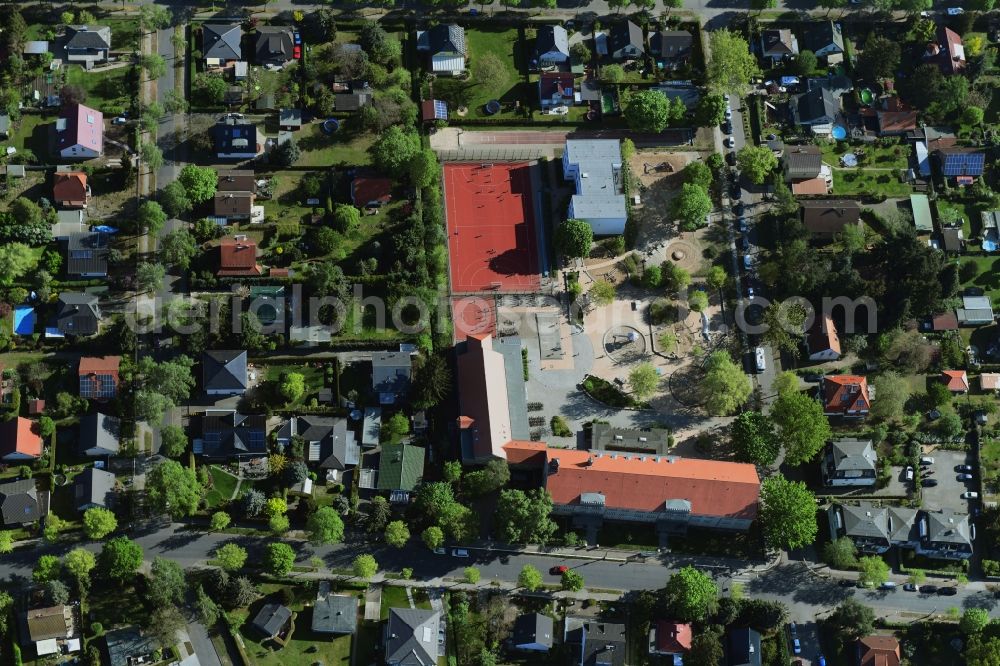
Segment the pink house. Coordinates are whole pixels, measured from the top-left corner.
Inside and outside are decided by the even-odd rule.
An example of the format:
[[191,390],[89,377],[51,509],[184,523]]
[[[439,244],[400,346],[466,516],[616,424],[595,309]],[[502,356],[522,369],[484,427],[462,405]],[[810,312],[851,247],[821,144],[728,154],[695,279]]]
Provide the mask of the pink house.
[[57,143],[60,156],[69,159],[91,159],[99,157],[103,154],[103,117],[102,113],[81,104],[75,104],[65,108],[57,122],[57,130],[58,136]]

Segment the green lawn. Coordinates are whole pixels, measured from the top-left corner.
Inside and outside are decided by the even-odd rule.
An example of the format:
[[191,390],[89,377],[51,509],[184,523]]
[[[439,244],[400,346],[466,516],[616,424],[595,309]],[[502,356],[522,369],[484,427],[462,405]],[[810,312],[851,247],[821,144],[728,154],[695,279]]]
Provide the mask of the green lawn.
[[963,232],[964,236],[967,241],[981,232],[981,225],[980,209],[976,207],[974,202],[944,200],[939,198],[936,203],[938,223],[953,223],[960,219],[962,220]]
[[37,158],[44,159],[48,156],[49,135],[55,122],[54,118],[33,114],[24,114],[15,124],[15,129],[11,137],[3,144],[15,147],[20,155],[32,155]]
[[409,602],[406,593],[406,589],[402,587],[383,586],[382,590],[381,599],[381,620],[387,619],[391,608],[409,608]]
[[912,188],[906,183],[900,181],[896,170],[851,169],[835,168],[833,176],[833,195],[870,195],[881,194],[887,197],[905,197],[912,193]]
[[87,104],[107,114],[118,113],[129,105],[130,95],[128,80],[129,67],[121,67],[99,71],[86,71],[83,67],[76,65],[67,65],[65,70],[66,84],[81,86],[86,92]]
[[850,152],[863,152],[863,157],[859,157],[859,164],[864,167],[904,169],[908,167],[908,157],[910,150],[907,145],[885,146],[879,146],[867,144],[862,146],[849,145],[845,142],[822,142],[820,146],[824,161],[834,167],[840,166],[840,156]]
[[299,373],[304,376],[305,390],[302,396],[296,402],[287,404],[286,407],[293,408],[306,404],[311,399],[316,397],[320,389],[324,388],[324,372],[322,366],[318,367],[311,365],[274,364],[264,367],[264,379],[268,386],[274,388],[276,404],[282,402],[283,398],[277,396],[277,390],[283,373]]
[[[453,114],[460,106],[468,107],[467,118],[487,118],[484,108],[486,103],[494,99],[509,107],[516,101],[533,106],[538,89],[523,81],[521,74],[523,56],[518,41],[517,29],[466,29],[466,39],[471,57],[467,64],[471,74],[476,71],[476,59],[492,54],[503,67],[503,75],[489,81],[479,82],[472,75],[466,80],[439,76],[433,83],[434,97],[448,101],[455,121],[460,123],[460,119]],[[502,118],[512,114],[509,110],[492,117]]]
[[978,268],[978,274],[972,279],[962,283],[961,288],[972,286],[980,288],[994,301],[1000,299],[1000,257],[994,256],[965,255],[961,257],[961,264],[975,264]]
[[[266,217],[279,222],[303,221],[304,217],[313,213],[313,208],[305,205],[305,196],[297,192],[302,179],[306,174],[306,172],[283,171],[272,178],[273,193],[270,199],[259,201],[264,208]],[[320,201],[324,200],[321,194]]]
[[251,665],[268,666],[311,666],[318,663],[327,666],[349,666],[351,662],[351,635],[333,637],[323,634],[317,634],[311,631],[312,607],[304,608],[298,603],[291,607],[297,614],[295,618],[295,628],[291,638],[283,648],[268,640],[264,646],[256,641],[259,637],[248,623],[241,630]]
[[339,131],[331,135],[324,133],[319,122],[310,123],[297,133],[297,141],[302,154],[294,166],[301,167],[327,167],[336,165],[345,166],[362,166],[370,164],[368,150],[376,138],[374,134],[351,131],[352,122],[348,120]]
[[996,440],[990,439],[983,442],[981,448],[981,468],[980,472],[982,476],[985,491],[987,495],[996,495],[1000,490],[1000,440]]
[[206,503],[209,508],[213,508],[228,501],[232,497],[237,485],[238,479],[216,465],[210,465],[209,472],[212,482],[212,487],[206,495]]

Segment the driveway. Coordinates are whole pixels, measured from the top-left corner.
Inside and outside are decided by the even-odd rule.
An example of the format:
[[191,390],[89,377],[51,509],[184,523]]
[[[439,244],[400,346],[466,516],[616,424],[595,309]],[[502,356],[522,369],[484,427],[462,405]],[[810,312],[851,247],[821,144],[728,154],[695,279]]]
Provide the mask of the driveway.
[[971,503],[967,500],[961,499],[961,494],[974,488],[972,482],[958,481],[955,466],[962,464],[975,465],[972,455],[965,451],[933,450],[923,455],[929,455],[935,459],[935,464],[923,467],[930,472],[925,472],[923,477],[938,480],[938,486],[923,488],[923,497],[922,508],[929,510],[949,508],[957,512],[967,513],[971,511]]
[[199,663],[203,666],[222,666],[221,662],[205,626],[197,622],[191,622],[187,624],[187,633]]

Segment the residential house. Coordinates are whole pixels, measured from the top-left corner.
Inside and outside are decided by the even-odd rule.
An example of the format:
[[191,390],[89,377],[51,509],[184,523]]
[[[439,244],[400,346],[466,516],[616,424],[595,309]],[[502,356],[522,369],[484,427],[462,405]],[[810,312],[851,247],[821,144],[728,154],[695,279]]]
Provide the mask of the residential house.
[[58,301],[55,321],[57,330],[64,336],[90,336],[98,333],[101,317],[97,295],[77,292],[61,292]]
[[962,297],[963,304],[961,308],[956,308],[956,316],[960,326],[979,326],[993,323],[994,319],[994,314],[991,302],[989,297],[980,295],[976,296],[967,295]]
[[80,397],[101,401],[114,399],[117,395],[117,389],[119,385],[120,356],[105,356],[101,357],[81,357],[78,369],[80,391]]
[[5,527],[10,527],[34,523],[47,514],[48,492],[39,492],[33,479],[21,479],[0,484],[0,516]]
[[750,464],[609,451],[589,451],[573,449],[551,449],[537,442],[512,442],[504,446],[509,463],[524,466],[533,465],[541,468],[545,488],[552,497],[555,515],[570,516],[575,524],[594,529],[604,520],[620,522],[652,524],[662,536],[685,533],[689,526],[746,532],[757,515],[760,482],[755,467]]
[[829,416],[837,416],[845,418],[866,418],[870,409],[872,391],[867,382],[866,377],[853,375],[828,375],[823,377],[820,386],[820,394],[824,409],[824,413]]
[[818,362],[836,360],[840,358],[842,351],[841,345],[836,327],[829,313],[820,313],[816,318],[806,337],[806,344],[809,361]]
[[399,351],[395,352],[377,351],[372,353],[372,387],[374,392],[378,394],[380,404],[386,405],[396,403],[406,396],[410,388],[412,370],[410,353]]
[[245,415],[231,409],[210,409],[205,411],[201,419],[202,429],[202,439],[195,439],[193,449],[195,453],[210,459],[227,460],[235,458],[240,459],[263,457],[268,453],[266,439],[266,415]]
[[223,238],[220,242],[219,249],[219,267],[216,272],[217,277],[255,277],[263,274],[263,269],[257,261],[257,243],[243,234],[232,237]]
[[251,627],[266,639],[274,639],[279,637],[287,628],[292,619],[292,613],[290,609],[283,605],[273,603],[263,604],[251,623]]
[[823,200],[810,200],[800,202],[803,224],[814,240],[832,240],[849,226],[861,227],[861,206],[857,201],[825,199]]
[[202,53],[205,60],[206,66],[213,68],[224,68],[242,59],[242,29],[240,23],[222,24],[215,24],[205,23],[202,28]]
[[252,122],[242,119],[226,116],[224,119],[215,124],[212,130],[216,155],[220,159],[253,159],[262,153],[264,142],[257,128]]
[[458,419],[459,437],[462,459],[467,463],[484,463],[493,458],[505,458],[504,445],[515,440],[530,440],[527,415],[527,401],[523,378],[520,338],[494,338],[489,335],[471,335],[457,346],[458,388],[460,410]]
[[884,554],[894,545],[907,548],[915,547],[920,538],[917,521],[918,512],[913,509],[891,506],[877,506],[870,502],[863,501],[855,505],[834,504],[828,511],[832,540],[845,536],[851,540],[859,552],[867,554]]
[[75,504],[77,511],[83,512],[91,508],[108,508],[113,505],[116,482],[115,474],[105,470],[94,467],[88,467],[74,479],[75,489]]
[[623,233],[627,216],[622,177],[622,165],[620,141],[611,139],[568,139],[563,156],[563,178],[575,182],[575,193],[572,197],[567,213],[568,218],[585,220],[591,226],[595,235],[617,235]]
[[53,199],[56,204],[64,208],[86,208],[91,196],[91,191],[86,174],[82,172],[72,171],[68,172],[58,172],[53,175]]
[[694,40],[693,34],[685,30],[666,30],[655,33],[650,39],[650,50],[664,69],[675,70],[688,64],[692,55]]
[[871,486],[877,482],[877,456],[871,440],[841,438],[830,442],[826,445],[821,468],[825,486]]
[[768,29],[761,32],[761,54],[763,58],[769,59],[775,64],[799,54],[799,50],[797,38],[790,29]]
[[542,25],[537,28],[533,56],[533,63],[540,71],[554,68],[558,69],[569,63],[570,54],[568,40],[568,32],[564,27],[557,25]]
[[389,203],[392,198],[393,180],[386,178],[363,176],[356,176],[351,183],[351,198],[352,204],[359,208],[377,208]]
[[789,184],[792,193],[798,196],[805,195],[826,195],[832,186],[832,170],[830,166],[823,163],[821,150],[816,146],[806,145],[787,146],[783,154],[784,176],[785,182]]
[[311,625],[311,631],[318,634],[353,635],[357,628],[358,602],[356,595],[331,594],[329,581],[320,581],[316,600],[313,606]]
[[78,448],[80,454],[89,457],[104,457],[118,455],[120,448],[120,421],[117,417],[99,413],[91,413],[80,418]]
[[361,444],[363,448],[368,449],[374,448],[379,444],[381,428],[381,408],[375,407],[365,407],[363,412]]
[[107,630],[104,636],[109,658],[109,666],[137,666],[141,664],[154,663],[153,654],[160,649],[160,644],[152,633],[144,634],[139,627],[134,626],[121,629]]
[[347,92],[334,94],[334,109],[339,112],[355,112],[368,105],[371,101],[372,93],[365,91],[359,91],[355,92]]
[[23,645],[34,645],[36,654],[40,657],[57,654],[63,649],[67,651],[79,651],[80,645],[77,639],[71,647],[67,642],[77,634],[77,620],[73,605],[58,605],[51,607],[27,610],[23,615],[23,627],[27,631],[22,641]]
[[967,63],[963,42],[961,37],[951,29],[941,25],[938,29],[934,40],[929,42],[923,56],[925,62],[936,64],[946,76],[960,73],[965,67]]
[[67,275],[82,278],[92,278],[107,277],[108,271],[109,239],[108,235],[100,232],[88,231],[84,232],[72,232],[68,235],[66,256],[67,254],[66,269]]
[[941,235],[943,251],[950,254],[961,254],[964,250],[965,241],[964,237],[964,233],[961,225],[942,227],[941,231]]
[[973,543],[976,532],[968,514],[958,513],[950,509],[941,509],[932,511],[920,511],[919,528],[920,539],[915,551],[920,555],[937,559],[958,560],[971,558],[973,553]]
[[795,124],[805,127],[809,127],[814,134],[823,135],[829,135],[832,129],[832,125],[837,119],[840,113],[840,98],[832,91],[824,87],[818,87],[796,96],[790,105]]
[[982,373],[979,377],[980,387],[983,392],[991,391],[995,392],[1000,391],[1000,373]]
[[726,647],[726,666],[762,666],[761,636],[756,630],[745,627],[737,627],[729,630]]
[[287,449],[293,438],[301,438],[304,443],[304,453],[307,461],[327,471],[327,479],[335,480],[345,471],[358,465],[360,460],[360,448],[353,431],[348,429],[347,423],[343,418],[309,415],[292,417],[277,430],[276,442]]
[[636,59],[642,57],[645,52],[645,46],[643,32],[641,28],[630,20],[612,22],[607,28],[607,52],[610,58],[619,61]]
[[926,318],[919,323],[920,329],[924,331],[932,331],[936,332],[951,331],[957,331],[959,327],[959,323],[958,318],[954,311],[949,311],[936,314]]
[[417,50],[428,55],[430,71],[435,74],[457,76],[466,70],[466,61],[469,56],[464,28],[456,24],[447,24],[441,23],[425,31],[417,31]]
[[424,448],[405,443],[387,443],[382,446],[380,455],[378,475],[376,489],[385,491],[409,493],[415,489],[423,477],[425,452]]
[[977,151],[973,148],[953,147],[937,150],[937,155],[943,178],[953,178],[956,184],[970,184],[983,175],[985,164],[985,153]]
[[8,463],[37,460],[42,454],[44,444],[39,432],[39,428],[37,423],[26,418],[18,416],[17,417],[0,423],[0,461]]
[[430,99],[424,100],[420,103],[421,116],[421,120],[425,123],[440,121],[447,121],[449,117],[447,102],[441,100]]
[[966,371],[962,370],[942,370],[941,380],[947,387],[950,392],[955,393],[968,393],[970,386]]
[[910,199],[911,209],[917,234],[928,234],[933,232],[933,223],[929,200],[927,194],[911,194]]
[[303,120],[303,115],[301,109],[293,108],[281,108],[278,113],[279,117],[279,129],[285,131],[296,131],[302,128]]
[[539,613],[526,613],[517,617],[512,628],[511,641],[515,650],[534,652],[547,652],[553,647],[553,637],[554,625],[552,617]]
[[671,620],[660,619],[653,623],[649,632],[649,645],[648,652],[652,655],[667,657],[672,657],[673,663],[683,663],[683,656],[691,649],[692,641],[692,628],[690,624]]
[[65,159],[88,160],[103,156],[103,113],[81,104],[74,104],[66,106],[56,123],[57,137],[57,149],[60,156]]
[[436,666],[439,657],[444,651],[444,645],[440,642],[441,616],[440,611],[427,610],[414,608],[390,608],[387,627],[385,634],[385,662],[387,666]]
[[66,56],[66,61],[72,63],[82,63],[88,70],[96,63],[103,63],[108,61],[111,44],[111,28],[107,26],[94,26],[79,25],[66,27],[66,39],[64,47]]
[[897,639],[891,635],[874,635],[857,639],[856,644],[856,654],[858,666],[901,666],[901,656],[900,645]]
[[827,58],[827,64],[837,64],[843,61],[844,45],[842,26],[838,23],[829,20],[805,23],[803,31],[802,48],[811,51],[818,57]]
[[255,62],[259,65],[273,67],[282,67],[293,59],[294,42],[293,37],[293,28],[285,26],[259,26],[257,30],[255,45]]
[[889,96],[882,99],[881,108],[875,111],[878,127],[879,136],[907,136],[917,132],[917,113],[914,109],[903,102],[896,96]]
[[575,102],[574,74],[565,72],[544,72],[539,76],[538,87],[539,101],[542,109],[548,109],[558,106],[572,106]]
[[570,649],[571,663],[581,666],[626,666],[627,632],[624,624],[608,622],[594,618],[567,617],[565,621],[563,642]]
[[255,194],[251,191],[216,191],[213,200],[213,214],[217,221],[224,224],[242,220],[249,220],[252,215],[253,207],[255,203]]
[[203,384],[205,392],[209,395],[242,395],[248,389],[248,369],[247,352],[243,350],[210,350],[203,353],[202,363],[203,367]]
[[672,446],[672,438],[670,430],[662,428],[649,428],[645,429],[629,428],[618,428],[605,423],[593,423],[590,427],[590,449],[604,451],[619,451],[657,455],[666,455]]

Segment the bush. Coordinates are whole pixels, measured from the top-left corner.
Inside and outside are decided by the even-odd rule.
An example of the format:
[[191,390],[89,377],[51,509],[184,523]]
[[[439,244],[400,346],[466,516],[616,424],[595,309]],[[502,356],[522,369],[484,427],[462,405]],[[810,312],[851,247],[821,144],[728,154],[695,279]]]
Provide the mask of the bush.
[[553,435],[559,437],[571,437],[573,433],[566,421],[562,416],[556,415],[552,417],[550,425]]
[[678,306],[669,299],[661,298],[653,302],[649,308],[649,314],[652,325],[662,325],[676,323],[678,320]]
[[981,564],[984,575],[989,576],[1000,576],[1000,561],[992,560],[982,560]]

